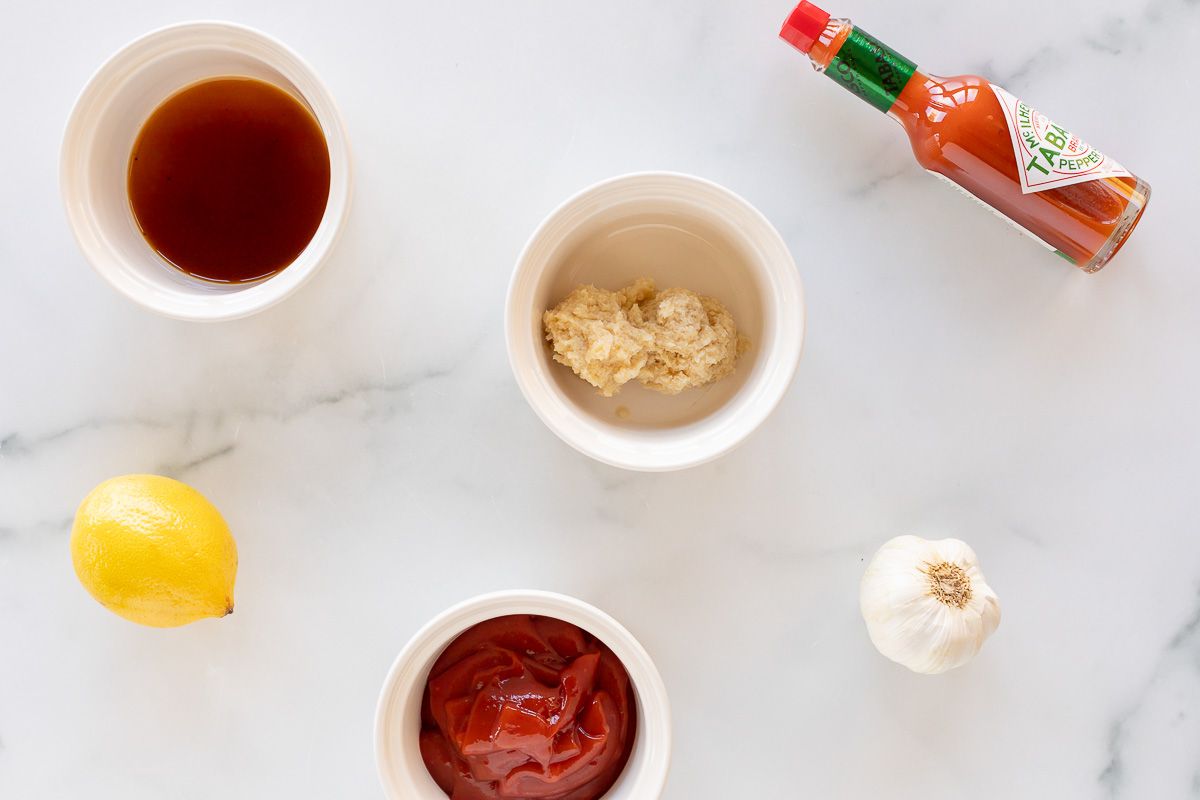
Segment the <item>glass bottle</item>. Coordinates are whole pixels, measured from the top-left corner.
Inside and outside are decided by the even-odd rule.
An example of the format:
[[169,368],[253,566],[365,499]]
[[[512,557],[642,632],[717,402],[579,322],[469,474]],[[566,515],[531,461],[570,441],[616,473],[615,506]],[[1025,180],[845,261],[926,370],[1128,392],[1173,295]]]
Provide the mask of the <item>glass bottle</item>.
[[1113,160],[1009,93],[979,75],[936,76],[919,70],[916,64],[852,24],[851,20],[834,18],[810,2],[801,3],[786,22],[780,36],[810,57],[814,67],[898,122],[906,132],[917,160],[927,171],[956,185],[1051,251],[1089,273],[1098,271],[1117,253],[1139,221],[1151,194],[1149,185]]

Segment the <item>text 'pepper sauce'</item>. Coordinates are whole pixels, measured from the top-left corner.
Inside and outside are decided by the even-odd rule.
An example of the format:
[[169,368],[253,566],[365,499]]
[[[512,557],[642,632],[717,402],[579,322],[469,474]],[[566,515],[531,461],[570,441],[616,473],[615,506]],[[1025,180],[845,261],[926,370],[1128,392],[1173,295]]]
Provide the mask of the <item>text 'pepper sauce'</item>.
[[422,708],[421,754],[432,778],[454,800],[597,800],[614,785],[629,758],[636,730],[636,702],[628,675],[618,658],[601,642],[574,625],[547,616],[513,615],[482,622],[463,633],[439,656],[428,677]]
[[921,73],[916,64],[844,19],[836,19],[810,2],[801,2],[784,26],[780,37],[810,56],[814,67],[903,125],[918,161],[929,172],[962,188],[1036,241],[1089,273],[1099,270],[1115,255],[1139,221],[1150,196],[1150,186],[1113,160],[1006,91],[977,75],[942,77]]

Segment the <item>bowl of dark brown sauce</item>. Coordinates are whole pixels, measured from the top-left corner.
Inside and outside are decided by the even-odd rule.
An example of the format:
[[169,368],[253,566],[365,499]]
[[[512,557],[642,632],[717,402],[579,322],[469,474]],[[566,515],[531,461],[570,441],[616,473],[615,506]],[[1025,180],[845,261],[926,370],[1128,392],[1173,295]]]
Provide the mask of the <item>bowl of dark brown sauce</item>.
[[235,319],[261,311],[293,293],[325,263],[347,216],[350,194],[350,159],[345,134],[333,99],[309,66],[286,46],[253,29],[222,22],[196,22],[161,29],[132,42],[104,64],[84,89],[67,124],[62,150],[59,180],[71,227],[88,261],[119,292],[149,309],[180,319],[207,321]]

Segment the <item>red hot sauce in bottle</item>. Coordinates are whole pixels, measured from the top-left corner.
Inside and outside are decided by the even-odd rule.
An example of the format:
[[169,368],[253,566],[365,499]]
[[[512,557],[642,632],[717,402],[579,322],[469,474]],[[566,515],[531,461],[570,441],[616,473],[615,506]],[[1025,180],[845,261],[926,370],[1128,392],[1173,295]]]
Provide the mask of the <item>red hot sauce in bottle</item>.
[[636,728],[636,702],[627,673],[619,660],[605,645],[574,625],[548,617],[516,615],[496,618],[471,627],[448,646],[431,669],[424,694],[420,746],[424,762],[435,782],[454,800],[597,800],[613,786],[630,756]]
[[901,124],[908,135],[917,161],[930,173],[960,187],[1042,245],[1089,273],[1100,270],[1119,250],[1141,218],[1150,196],[1150,186],[1110,158],[1006,91],[977,75],[939,77],[919,71],[916,64],[844,19],[836,19],[810,2],[802,2],[783,26],[781,37],[809,56],[815,68]]

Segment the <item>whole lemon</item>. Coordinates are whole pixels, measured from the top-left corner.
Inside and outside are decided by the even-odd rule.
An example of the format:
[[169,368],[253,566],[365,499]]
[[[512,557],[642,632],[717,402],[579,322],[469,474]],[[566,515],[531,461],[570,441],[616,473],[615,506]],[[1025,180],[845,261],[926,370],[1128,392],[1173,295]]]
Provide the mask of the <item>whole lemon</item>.
[[178,627],[206,617],[221,617],[233,612],[233,590],[237,567],[236,543],[218,510],[201,493],[177,480],[154,475],[127,475],[102,482],[84,499],[75,516],[70,545],[76,575],[89,593],[106,608],[131,621],[154,627]]

